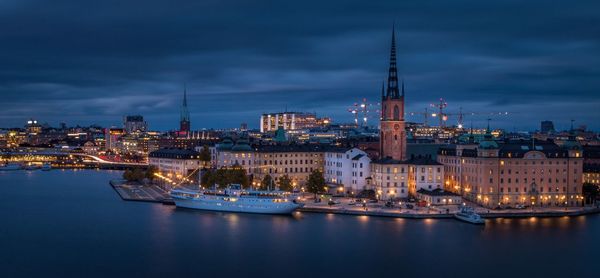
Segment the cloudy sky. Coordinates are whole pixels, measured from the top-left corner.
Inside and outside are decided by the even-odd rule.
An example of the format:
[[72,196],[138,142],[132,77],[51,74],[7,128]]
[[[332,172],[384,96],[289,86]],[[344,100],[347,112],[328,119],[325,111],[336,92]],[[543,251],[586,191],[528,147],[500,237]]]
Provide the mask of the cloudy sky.
[[[242,121],[257,128],[259,113],[286,110],[314,111],[340,122],[353,120],[347,108],[364,97],[375,104],[379,99],[381,84],[386,75],[389,56],[391,28],[395,21],[399,60],[399,73],[406,81],[407,111],[419,112],[442,97],[448,102],[448,112],[466,111],[482,113],[508,111],[513,115],[493,117],[492,126],[519,130],[539,128],[539,120],[554,120],[557,128],[567,128],[571,118],[597,131],[600,127],[600,1],[445,1],[366,1],[362,0],[316,1],[238,1],[218,0],[162,1],[2,0],[0,6],[0,126],[21,126],[30,117],[49,123],[119,125],[124,114],[143,114],[152,129],[175,129],[178,125],[183,86],[187,84],[193,128],[212,127],[237,127]],[[467,117],[465,122],[483,126],[487,115]],[[423,120],[419,115],[408,120]]]

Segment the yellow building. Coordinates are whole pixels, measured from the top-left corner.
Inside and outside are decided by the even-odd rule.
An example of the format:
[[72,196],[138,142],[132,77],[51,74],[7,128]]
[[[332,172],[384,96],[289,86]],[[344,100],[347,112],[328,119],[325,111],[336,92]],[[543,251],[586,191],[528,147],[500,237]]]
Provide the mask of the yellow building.
[[488,132],[485,139],[478,144],[455,145],[441,148],[438,153],[438,162],[444,164],[445,172],[444,183],[445,189],[457,193],[465,198],[491,208],[500,207],[512,207],[517,205],[534,206],[575,206],[583,204],[582,187],[583,160],[581,147],[574,142],[561,147],[550,141],[512,141],[496,142]]

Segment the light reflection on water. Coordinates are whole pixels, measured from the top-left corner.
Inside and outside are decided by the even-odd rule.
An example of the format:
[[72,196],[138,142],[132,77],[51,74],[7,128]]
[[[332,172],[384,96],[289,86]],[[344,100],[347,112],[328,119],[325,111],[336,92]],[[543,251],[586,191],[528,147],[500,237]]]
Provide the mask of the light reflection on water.
[[[239,276],[242,268],[246,276],[268,277],[283,273],[288,277],[314,277],[318,274],[339,277],[383,277],[398,273],[400,269],[405,276],[422,276],[424,269],[429,277],[441,277],[467,261],[475,276],[461,270],[461,277],[476,277],[492,268],[497,276],[512,277],[518,269],[520,275],[533,277],[544,276],[594,276],[586,266],[595,264],[594,246],[600,246],[600,216],[551,218],[499,219],[488,220],[485,226],[472,225],[451,219],[401,219],[297,212],[290,216],[280,216],[224,213],[177,209],[171,206],[122,201],[107,183],[110,179],[119,177],[121,172],[89,171],[62,171],[15,173],[0,173],[0,217],[5,225],[0,225],[0,269],[8,273],[2,277],[23,277],[60,275],[86,277],[171,275],[195,277],[202,276]],[[91,272],[100,263],[111,267]],[[530,267],[552,264],[551,269]],[[435,266],[430,267],[435,256]]]

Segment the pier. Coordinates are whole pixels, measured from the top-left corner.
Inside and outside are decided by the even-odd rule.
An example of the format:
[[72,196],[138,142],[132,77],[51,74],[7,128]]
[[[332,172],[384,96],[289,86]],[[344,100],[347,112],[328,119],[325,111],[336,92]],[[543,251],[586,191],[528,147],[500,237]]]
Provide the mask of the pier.
[[168,192],[156,185],[147,185],[127,183],[121,180],[111,180],[110,183],[111,187],[115,190],[122,200],[127,201],[147,202],[156,203],[161,203],[167,205],[174,205],[174,203],[170,197]]

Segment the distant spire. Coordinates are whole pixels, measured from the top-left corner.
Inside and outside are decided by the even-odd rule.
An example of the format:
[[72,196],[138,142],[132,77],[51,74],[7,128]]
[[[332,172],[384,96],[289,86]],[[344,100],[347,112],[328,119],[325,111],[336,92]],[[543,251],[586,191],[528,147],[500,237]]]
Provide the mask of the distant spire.
[[187,87],[185,83],[184,84],[184,91],[183,106],[186,107],[187,107]]
[[185,83],[184,85],[184,93],[182,105],[181,110],[180,121],[183,122],[189,122],[190,120],[190,116],[187,104],[187,87]]
[[490,133],[491,132],[490,127],[490,123],[491,119],[489,117],[487,120],[487,126],[486,133]]
[[403,97],[405,93],[404,79],[402,79],[401,96]]
[[397,69],[396,54],[395,31],[395,26],[393,26],[392,31],[392,39],[391,46],[390,61],[388,77],[387,98],[399,98],[400,96],[398,85],[398,78]]

